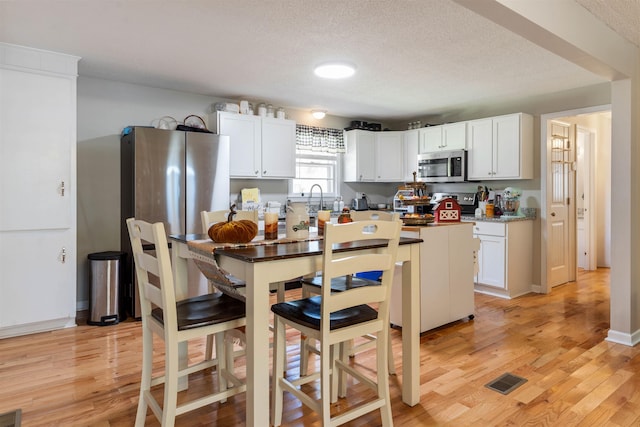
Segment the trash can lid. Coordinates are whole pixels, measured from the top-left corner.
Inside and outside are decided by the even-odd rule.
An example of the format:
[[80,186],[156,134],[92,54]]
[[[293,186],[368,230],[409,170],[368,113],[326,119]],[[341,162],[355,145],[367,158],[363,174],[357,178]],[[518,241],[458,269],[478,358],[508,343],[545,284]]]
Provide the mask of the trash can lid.
[[125,254],[124,252],[118,251],[103,251],[105,252],[101,252],[88,254],[88,259],[91,260],[115,260],[123,258]]

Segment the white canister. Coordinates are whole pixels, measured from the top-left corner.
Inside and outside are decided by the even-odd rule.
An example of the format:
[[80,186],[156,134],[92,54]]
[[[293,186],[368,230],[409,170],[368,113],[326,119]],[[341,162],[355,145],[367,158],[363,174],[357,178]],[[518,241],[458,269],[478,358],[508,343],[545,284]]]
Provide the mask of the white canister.
[[293,202],[287,206],[287,211],[285,223],[286,229],[286,237],[292,239],[297,239],[301,240],[309,237],[309,216],[306,203],[302,202]]
[[285,112],[283,108],[281,107],[277,109],[276,116],[279,119],[285,119]]
[[267,108],[265,104],[263,103],[262,103],[258,105],[258,115],[262,117],[266,117],[267,113]]

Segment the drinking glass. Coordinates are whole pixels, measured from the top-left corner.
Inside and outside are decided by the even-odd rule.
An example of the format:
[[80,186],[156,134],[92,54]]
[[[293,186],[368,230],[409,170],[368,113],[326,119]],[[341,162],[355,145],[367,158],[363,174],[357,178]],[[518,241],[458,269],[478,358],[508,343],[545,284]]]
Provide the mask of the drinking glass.
[[265,240],[273,240],[278,238],[278,214],[274,212],[264,212],[264,236]]
[[329,221],[330,221],[330,215],[331,211],[329,210],[320,210],[319,209],[317,218],[318,220],[318,235],[323,237],[324,233],[325,223]]

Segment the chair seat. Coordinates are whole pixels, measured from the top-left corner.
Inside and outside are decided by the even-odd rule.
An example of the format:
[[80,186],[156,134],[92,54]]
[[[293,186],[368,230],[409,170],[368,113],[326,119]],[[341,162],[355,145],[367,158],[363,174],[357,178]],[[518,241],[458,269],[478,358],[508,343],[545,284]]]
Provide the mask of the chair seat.
[[[348,289],[352,289],[367,286],[379,286],[381,282],[377,281],[353,276],[342,276],[331,279],[331,290],[335,292],[343,292]],[[312,278],[303,278],[302,283],[305,285],[309,285],[318,288],[322,287],[322,276],[316,276]]]
[[[322,297],[318,295],[311,297],[298,300],[282,302],[271,306],[272,312],[283,318],[316,330],[320,330],[321,305]],[[331,313],[330,318],[330,330],[334,330],[377,319],[379,313],[369,306],[365,304]]]
[[[178,330],[186,330],[199,327],[221,323],[245,317],[246,307],[244,302],[224,294],[207,294],[179,301],[176,303],[177,313]],[[163,324],[163,311],[159,308],[152,309],[152,316]]]

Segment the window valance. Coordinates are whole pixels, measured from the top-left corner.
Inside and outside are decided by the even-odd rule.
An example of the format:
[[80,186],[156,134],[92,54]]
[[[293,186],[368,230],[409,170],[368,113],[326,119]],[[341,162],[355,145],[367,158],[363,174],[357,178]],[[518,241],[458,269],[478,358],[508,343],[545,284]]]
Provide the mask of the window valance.
[[343,130],[330,128],[324,128],[298,124],[296,126],[296,148],[299,150],[309,150],[318,152],[341,153],[345,152]]

